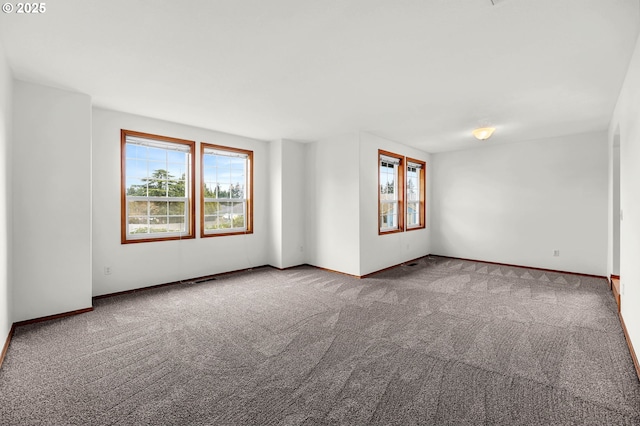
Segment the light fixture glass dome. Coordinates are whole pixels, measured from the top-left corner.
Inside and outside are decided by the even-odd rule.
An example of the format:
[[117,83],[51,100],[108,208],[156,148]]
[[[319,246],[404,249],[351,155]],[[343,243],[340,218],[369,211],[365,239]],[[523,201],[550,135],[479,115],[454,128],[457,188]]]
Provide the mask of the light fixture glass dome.
[[496,128],[491,127],[484,127],[482,128],[478,128],[474,130],[472,132],[474,136],[475,137],[480,140],[485,140],[491,137]]

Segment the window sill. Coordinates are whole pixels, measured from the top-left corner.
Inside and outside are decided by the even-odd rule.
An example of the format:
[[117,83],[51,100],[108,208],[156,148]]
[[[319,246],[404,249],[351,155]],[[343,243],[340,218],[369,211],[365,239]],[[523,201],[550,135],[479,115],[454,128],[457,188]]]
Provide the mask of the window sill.
[[183,235],[181,236],[158,237],[144,238],[129,239],[123,238],[120,243],[122,244],[145,243],[150,242],[167,241],[184,240],[189,239],[193,239],[196,237],[193,235]]
[[244,231],[233,231],[227,232],[205,233],[201,233],[201,238],[216,237],[230,236],[237,235],[242,235],[253,234],[253,230],[248,230]]
[[385,235],[390,234],[399,233],[403,232],[403,229],[393,229],[389,230],[379,230],[379,235]]

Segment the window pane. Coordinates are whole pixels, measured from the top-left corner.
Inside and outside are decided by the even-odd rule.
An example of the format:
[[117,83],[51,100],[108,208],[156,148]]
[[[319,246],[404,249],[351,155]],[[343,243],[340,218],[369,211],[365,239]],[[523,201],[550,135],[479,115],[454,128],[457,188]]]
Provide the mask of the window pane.
[[167,169],[167,163],[163,162],[149,161],[148,164],[148,176],[158,179],[166,179],[168,174]]
[[144,215],[146,216],[129,216],[129,223],[132,224],[142,224],[146,225],[148,222],[148,216]]
[[184,202],[168,202],[168,209],[167,214],[175,216],[180,214],[184,219],[185,213],[186,215],[187,204]]
[[228,183],[224,184],[218,183],[217,186],[217,198],[230,198],[230,186]]
[[204,172],[203,177],[205,182],[214,182],[217,180],[216,177],[215,169],[208,168],[204,168],[203,171]]
[[[156,228],[157,232],[166,232],[166,225],[168,221],[167,216],[150,216],[150,224],[152,225],[152,229]],[[158,225],[162,225],[163,226],[158,226]]]
[[244,215],[235,215],[233,219],[233,227],[236,228],[245,228]]
[[245,228],[245,218],[244,214],[245,210],[245,206],[244,202],[235,202],[231,203],[231,207],[232,223],[233,228]]
[[414,226],[419,225],[418,218],[418,213],[419,203],[415,202],[411,202],[407,204],[407,220],[408,226]]
[[383,201],[392,201],[396,200],[396,196],[394,190],[393,184],[389,184],[383,188],[384,191],[381,195],[380,199]]
[[380,168],[380,188],[381,194],[385,194],[380,199],[389,200],[395,200],[395,189],[396,173],[397,169],[393,167],[388,167],[384,166]]
[[245,174],[244,165],[240,165],[240,167],[233,167],[230,172],[230,178],[233,183],[237,183],[244,182],[245,180]]
[[224,156],[216,156],[216,164],[219,169],[226,170],[228,174],[228,172],[230,168],[230,164],[231,160],[230,157]]
[[204,207],[205,212],[205,216],[210,215],[215,215],[220,209],[220,203],[216,202],[205,202]]
[[240,202],[232,202],[234,203],[230,203],[230,212],[234,215],[243,214],[244,212],[244,203]]
[[148,202],[146,201],[133,201],[128,203],[128,212],[129,216],[138,216],[142,215],[146,216],[148,213]]
[[152,179],[148,181],[148,197],[167,197],[167,182],[163,180],[156,180]]
[[386,214],[388,215],[381,216],[381,227],[384,228],[388,228],[390,229],[397,228],[397,216],[392,214]]
[[226,172],[220,173],[220,170],[218,170],[216,180],[219,184],[224,185],[229,185],[231,182],[231,177],[228,171]]
[[397,227],[397,203],[381,203],[380,210],[380,226],[383,228],[393,228]]
[[153,234],[158,233],[165,233],[169,232],[167,225],[167,216],[155,217],[152,216],[150,219],[149,233]]
[[227,213],[225,214],[219,215],[218,218],[219,229],[229,229],[233,226],[232,225],[231,215]]
[[244,183],[246,180],[244,173],[244,171],[232,171],[230,177],[230,181],[233,183]]
[[128,225],[127,234],[148,233],[148,201],[134,201],[128,203],[128,215],[127,219]]
[[146,222],[142,224],[133,223],[130,219],[128,227],[128,234],[146,234],[149,232],[149,228]]
[[148,176],[147,163],[145,160],[133,159],[127,159],[125,164],[126,169],[127,177],[134,178],[142,178]]
[[131,178],[126,180],[126,195],[133,196],[147,196],[147,182],[143,179],[135,178]]
[[172,180],[167,182],[168,190],[168,197],[186,197],[186,182],[183,180]]
[[226,202],[218,203],[217,220],[218,229],[227,229],[231,228],[231,221],[232,203]]
[[167,160],[168,162],[179,163],[185,164],[187,157],[188,159],[188,153],[170,150],[168,151],[167,152]]
[[217,223],[217,217],[218,216],[215,215],[211,216],[205,216],[205,230],[214,230],[218,228]]
[[205,154],[203,157],[203,167],[207,169],[212,168],[214,167],[216,163],[215,161],[215,157],[211,155]]
[[146,147],[135,144],[126,144],[126,148],[125,146],[126,152],[126,158],[141,158],[145,159],[147,158],[146,151],[147,151]]
[[230,193],[230,198],[237,199],[243,199],[244,197],[244,187],[239,184],[236,184],[231,186]]
[[203,196],[206,198],[216,198],[216,185],[212,182],[207,182],[204,186],[203,192]]
[[156,160],[166,162],[167,160],[167,150],[151,147],[147,147],[147,157],[151,160]]
[[381,215],[383,216],[391,214],[396,214],[396,210],[397,204],[395,203],[382,203],[381,206]]
[[168,163],[168,179],[173,179],[177,180],[184,179],[186,175],[185,163],[183,162],[181,163]]
[[410,202],[411,201],[419,200],[419,184],[418,180],[414,177],[412,177],[407,180],[407,198]]
[[169,216],[167,226],[168,232],[181,232],[186,230],[185,216]]
[[166,215],[167,213],[167,202],[153,202],[153,201],[149,203],[149,209],[150,213],[152,216],[157,215]]

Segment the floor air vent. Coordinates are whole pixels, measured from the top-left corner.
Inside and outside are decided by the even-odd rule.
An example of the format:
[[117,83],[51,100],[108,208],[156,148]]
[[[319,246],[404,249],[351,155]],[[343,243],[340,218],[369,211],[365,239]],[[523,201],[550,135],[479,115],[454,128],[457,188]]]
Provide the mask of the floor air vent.
[[215,276],[210,278],[204,278],[195,280],[181,281],[182,284],[197,284],[209,281],[216,280]]

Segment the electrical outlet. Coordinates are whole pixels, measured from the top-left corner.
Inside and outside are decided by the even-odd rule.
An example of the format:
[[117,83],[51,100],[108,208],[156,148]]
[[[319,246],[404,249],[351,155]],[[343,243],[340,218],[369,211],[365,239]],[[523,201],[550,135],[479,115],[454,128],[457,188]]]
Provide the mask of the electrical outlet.
[[112,271],[112,267],[110,266],[105,266],[104,269],[104,275],[111,275]]
[[621,280],[620,283],[620,295],[624,295],[625,293],[625,285],[624,281]]
[[554,249],[553,252],[553,256],[555,257],[559,257],[560,255],[560,250],[558,249]]

